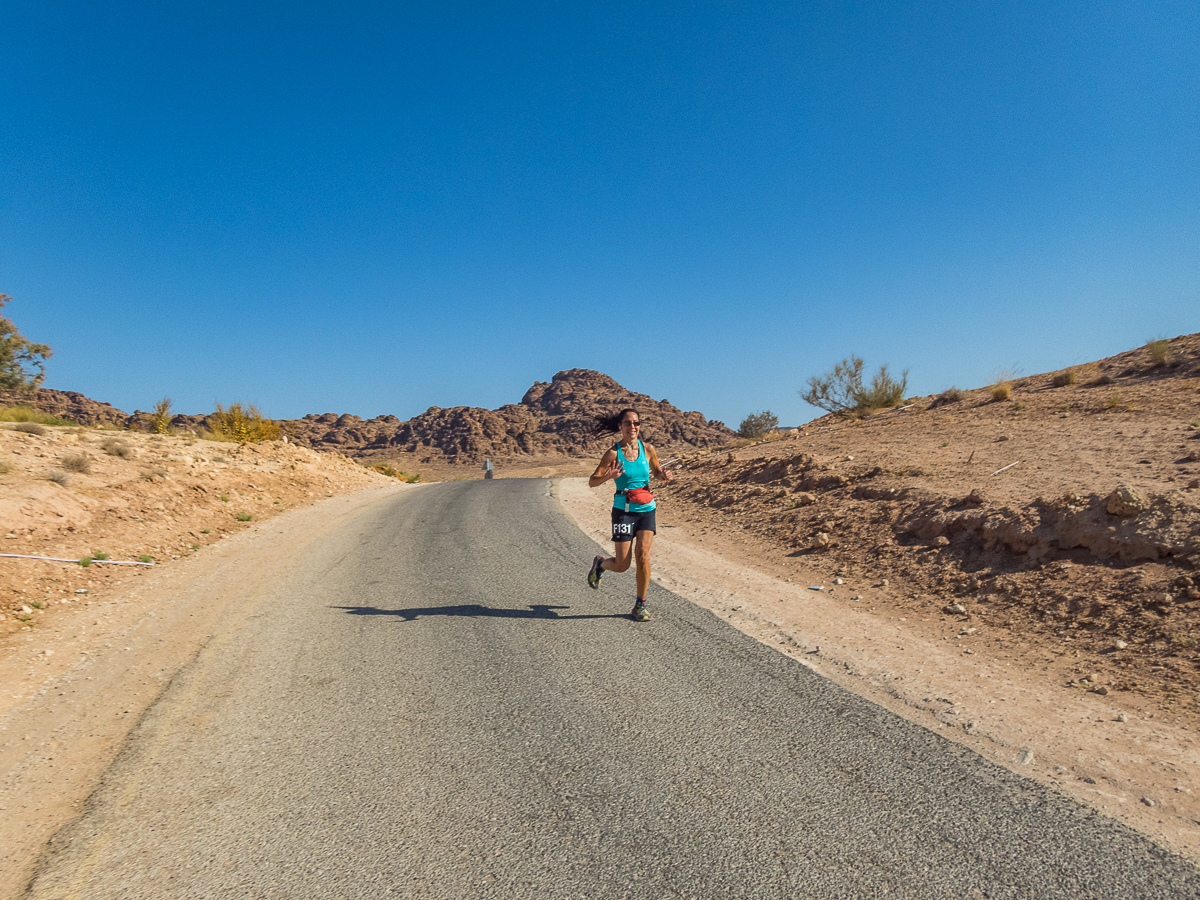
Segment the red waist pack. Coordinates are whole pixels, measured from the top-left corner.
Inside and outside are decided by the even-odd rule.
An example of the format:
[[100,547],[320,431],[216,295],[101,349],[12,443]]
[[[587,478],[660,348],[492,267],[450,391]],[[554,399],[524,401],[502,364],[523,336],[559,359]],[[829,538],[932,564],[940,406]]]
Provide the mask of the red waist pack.
[[654,496],[650,490],[645,488],[628,489],[623,492],[628,502],[633,504],[642,505],[646,505],[654,501]]

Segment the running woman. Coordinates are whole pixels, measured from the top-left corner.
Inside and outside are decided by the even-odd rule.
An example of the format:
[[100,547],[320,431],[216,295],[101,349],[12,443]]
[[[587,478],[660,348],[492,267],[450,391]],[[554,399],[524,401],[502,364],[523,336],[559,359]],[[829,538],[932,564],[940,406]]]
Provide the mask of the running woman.
[[612,416],[596,416],[595,434],[606,434],[619,430],[620,441],[605,452],[589,481],[589,487],[595,488],[609,481],[615,482],[616,491],[611,517],[615,557],[596,556],[588,575],[588,584],[598,590],[604,571],[625,572],[636,561],[636,601],[630,616],[637,622],[649,621],[645,600],[651,576],[650,553],[656,530],[655,512],[656,502],[651,498],[648,503],[633,503],[625,492],[648,488],[651,474],[665,482],[672,481],[673,473],[660,466],[654,447],[640,440],[640,416],[636,410],[627,408]]

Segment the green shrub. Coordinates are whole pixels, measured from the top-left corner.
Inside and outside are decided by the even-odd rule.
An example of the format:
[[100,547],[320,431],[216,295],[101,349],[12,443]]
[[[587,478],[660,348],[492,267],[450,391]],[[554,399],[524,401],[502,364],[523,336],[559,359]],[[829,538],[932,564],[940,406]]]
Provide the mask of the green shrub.
[[904,371],[898,382],[888,374],[888,367],[885,363],[872,379],[870,388],[863,385],[863,358],[852,355],[834,366],[832,371],[820,376],[810,376],[807,381],[808,389],[800,392],[801,398],[807,403],[830,412],[845,415],[895,406],[902,402],[907,386],[908,369]]
[[252,520],[252,515],[247,513],[238,513],[236,516],[237,521],[242,522],[248,522]]
[[397,479],[407,483],[419,483],[421,479],[419,474],[410,474],[395,468],[387,464],[375,464],[367,467],[389,477]]
[[206,423],[213,439],[220,441],[241,443],[240,444],[278,439],[281,432],[279,424],[263,417],[257,406],[234,403],[227,409],[217,404],[216,412],[209,417]]
[[149,563],[153,562],[153,557],[147,554],[143,554],[138,557],[138,561],[144,563]]
[[[18,405],[0,408],[0,422],[10,422],[33,423],[41,425],[68,426],[77,424],[70,420],[47,413],[27,406]],[[30,432],[41,434],[45,430],[37,432]],[[25,430],[18,427],[18,430]]]
[[171,434],[171,411],[172,401],[165,397],[156,403],[154,412],[152,416],[150,428],[151,432],[155,434]]
[[90,554],[94,560],[98,560],[102,561],[110,559],[110,554],[100,551],[94,551]]
[[[30,390],[38,387],[44,379],[44,361],[53,353],[49,346],[32,342],[23,336],[9,318],[0,315],[0,390]],[[0,310],[12,299],[9,295],[0,293]]]
[[753,440],[778,429],[778,417],[767,409],[761,412],[750,414],[741,422],[738,433],[741,437]]
[[78,564],[82,567],[88,567],[93,563],[93,558],[89,556],[84,556],[78,560]]

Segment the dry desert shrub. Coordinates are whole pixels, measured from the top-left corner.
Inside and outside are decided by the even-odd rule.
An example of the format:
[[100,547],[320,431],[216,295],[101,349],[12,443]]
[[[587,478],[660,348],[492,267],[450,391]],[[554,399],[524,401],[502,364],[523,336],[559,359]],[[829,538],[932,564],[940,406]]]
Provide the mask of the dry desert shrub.
[[1125,402],[1122,394],[1118,391],[1112,391],[1105,400],[1105,408],[1111,410],[1125,409]]
[[1012,389],[1010,383],[1006,381],[1001,381],[991,386],[990,393],[993,401],[1004,401],[1011,399]]
[[86,456],[81,454],[77,454],[63,458],[61,465],[64,470],[80,474],[89,474],[91,471],[91,460]]
[[757,439],[778,429],[778,417],[768,410],[764,411],[748,415],[741,423],[739,430],[739,435],[744,438]]
[[848,415],[897,406],[902,402],[907,386],[908,369],[904,371],[898,381],[889,375],[887,364],[881,365],[878,373],[873,376],[869,388],[863,384],[863,358],[852,355],[835,365],[834,369],[820,376],[811,376],[807,379],[808,389],[800,392],[801,397],[805,402],[832,413]]
[[64,487],[69,483],[69,477],[66,472],[59,470],[53,470],[46,476],[47,480]]
[[47,433],[47,429],[41,425],[33,422],[21,422],[14,427],[16,431],[34,435],[43,435]]
[[967,394],[953,385],[952,387],[942,392],[935,397],[931,404],[931,408],[936,408],[941,406],[959,402],[966,398]]
[[133,449],[124,441],[117,438],[108,438],[101,443],[101,448],[106,454],[124,459],[130,459],[133,455]]

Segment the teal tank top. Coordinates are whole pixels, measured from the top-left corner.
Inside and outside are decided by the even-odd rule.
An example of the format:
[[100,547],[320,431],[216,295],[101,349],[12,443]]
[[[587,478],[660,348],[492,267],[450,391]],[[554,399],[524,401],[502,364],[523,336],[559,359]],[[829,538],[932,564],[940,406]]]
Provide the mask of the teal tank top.
[[[631,461],[626,458],[619,442],[615,445],[618,461],[624,468],[624,473],[614,480],[616,491],[649,486],[650,476],[650,468],[643,442],[638,440],[639,455],[635,461]],[[614,508],[631,512],[645,512],[656,509],[656,501],[646,504],[628,504],[624,496],[617,494],[614,498]]]

